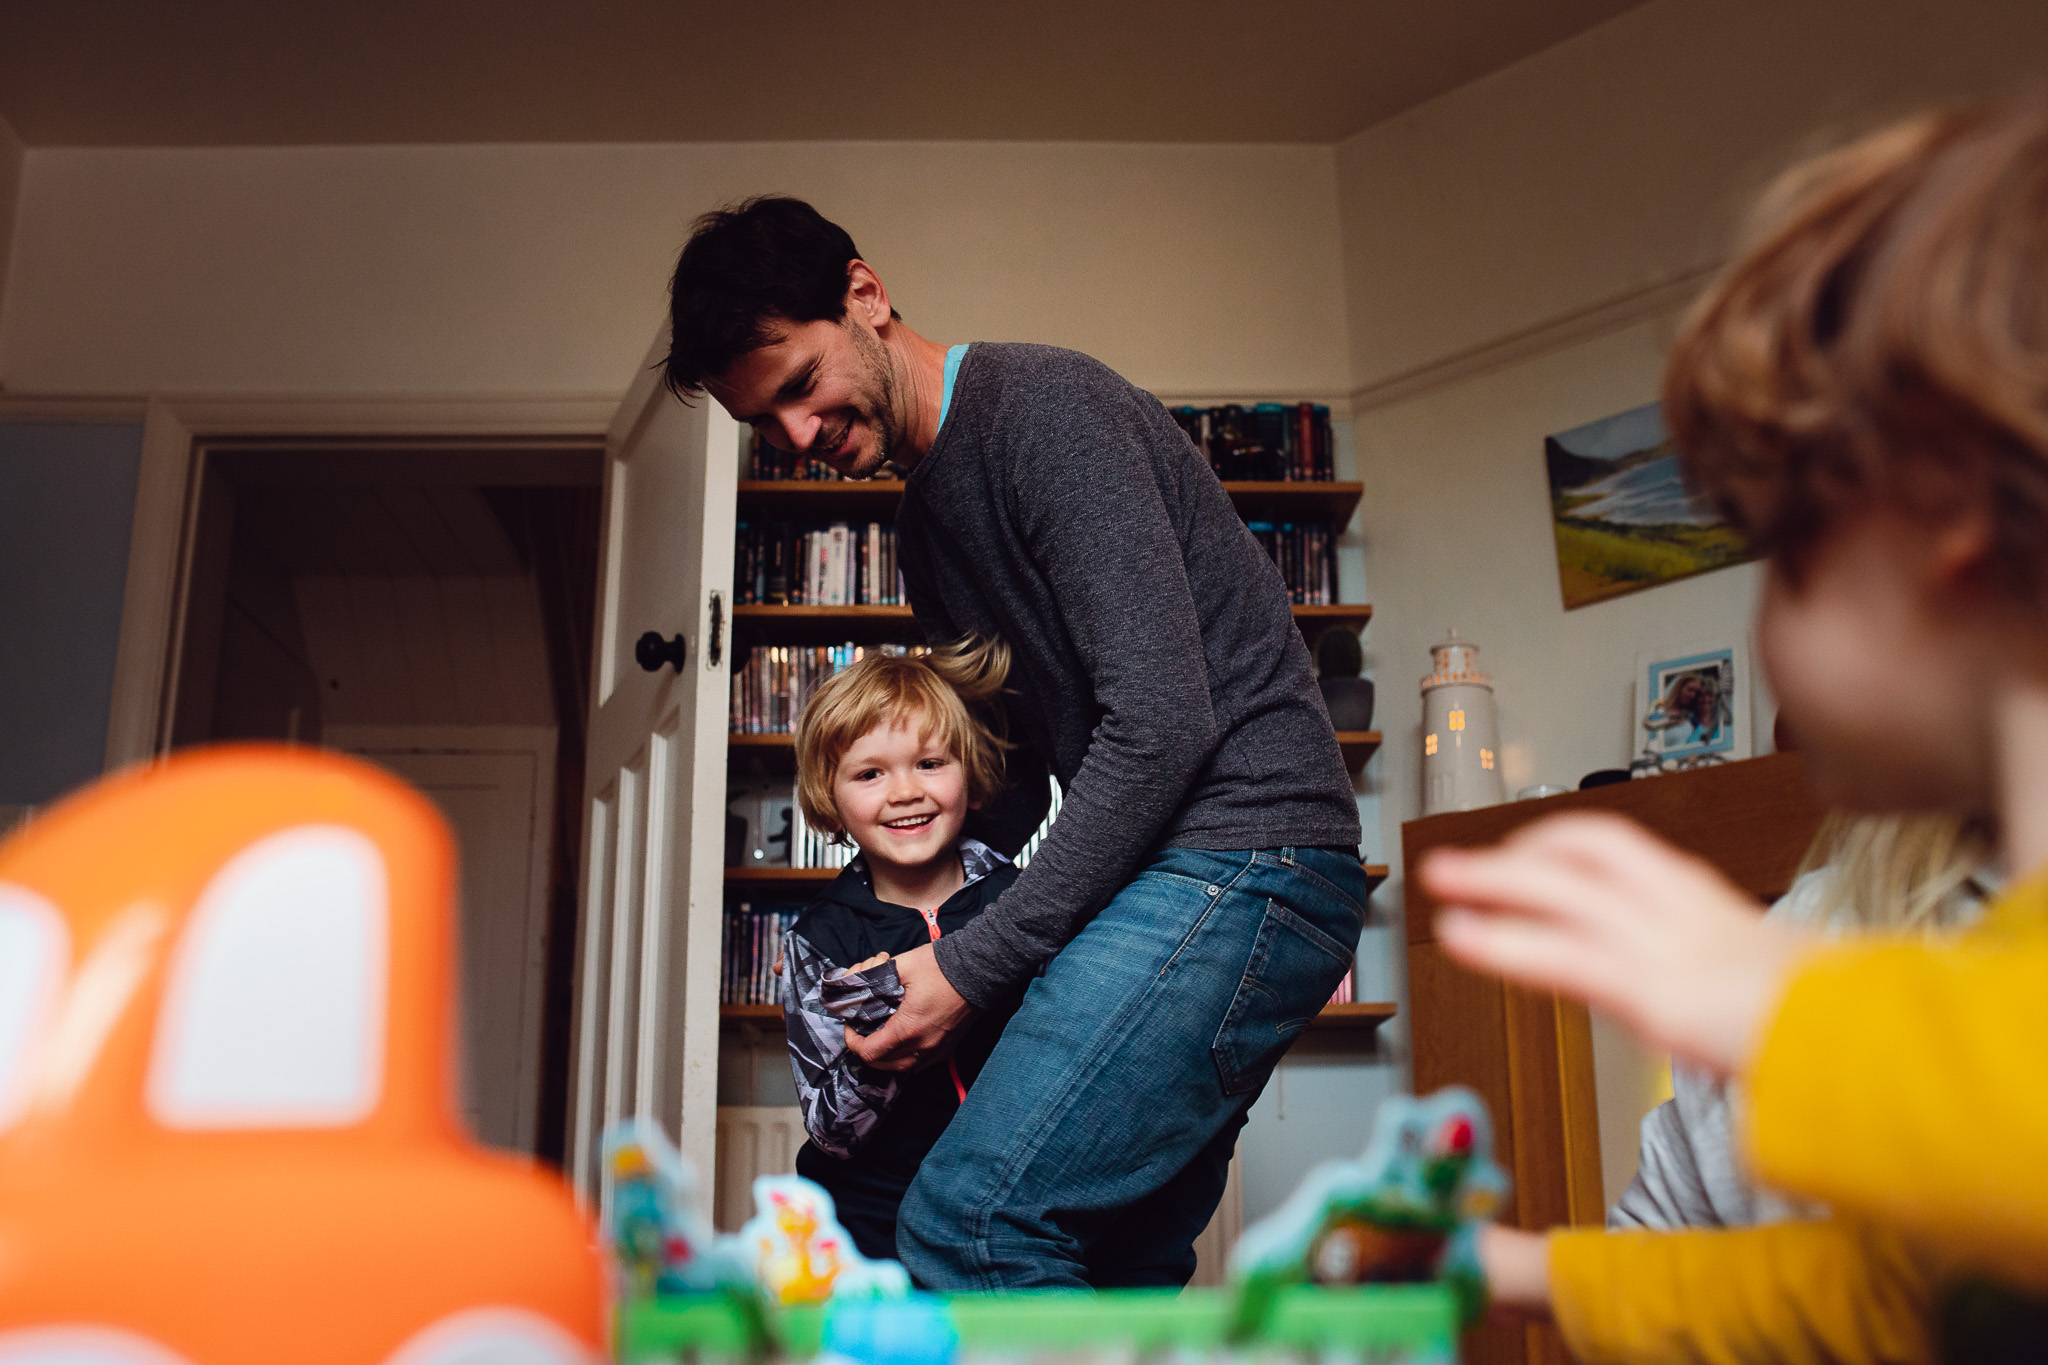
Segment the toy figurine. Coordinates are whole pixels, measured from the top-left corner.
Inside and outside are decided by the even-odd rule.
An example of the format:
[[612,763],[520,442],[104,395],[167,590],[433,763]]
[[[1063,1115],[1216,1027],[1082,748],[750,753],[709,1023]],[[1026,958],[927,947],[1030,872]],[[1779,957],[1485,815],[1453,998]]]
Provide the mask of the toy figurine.
[[737,1234],[739,1256],[750,1266],[765,1298],[783,1304],[814,1303],[830,1298],[894,1298],[909,1294],[909,1274],[895,1261],[871,1261],[860,1254],[836,1219],[832,1197],[817,1184],[798,1176],[759,1176],[753,1184],[757,1213]]
[[1494,1214],[1508,1190],[1508,1178],[1492,1160],[1490,1122],[1483,1102],[1469,1090],[1453,1086],[1420,1100],[1394,1096],[1381,1105],[1371,1141],[1358,1160],[1326,1162],[1314,1168],[1284,1206],[1245,1232],[1231,1258],[1232,1277],[1246,1285],[1247,1312],[1261,1314],[1273,1287],[1306,1281],[1326,1285],[1449,1280],[1459,1294],[1468,1322],[1484,1307],[1484,1284],[1475,1252],[1476,1226]]
[[710,1290],[718,1283],[711,1230],[699,1211],[697,1181],[693,1169],[677,1152],[657,1122],[641,1116],[615,1125],[604,1137],[604,1158],[611,1180],[610,1235],[627,1293],[639,1295]]

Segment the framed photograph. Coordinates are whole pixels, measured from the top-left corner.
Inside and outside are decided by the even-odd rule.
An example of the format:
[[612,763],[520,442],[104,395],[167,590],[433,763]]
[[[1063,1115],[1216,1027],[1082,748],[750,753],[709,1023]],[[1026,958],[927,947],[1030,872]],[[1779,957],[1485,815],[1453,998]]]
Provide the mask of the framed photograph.
[[1552,501],[1553,527],[1563,603],[1567,610],[1736,564],[1753,557],[1744,539],[1713,510],[1692,498],[1682,483],[1677,453],[1664,427],[1659,406],[1653,402],[1545,438],[1545,460]]
[[1638,656],[1635,686],[1634,758],[1639,765],[1654,770],[1751,757],[1749,669],[1745,642],[1737,640],[1652,651]]

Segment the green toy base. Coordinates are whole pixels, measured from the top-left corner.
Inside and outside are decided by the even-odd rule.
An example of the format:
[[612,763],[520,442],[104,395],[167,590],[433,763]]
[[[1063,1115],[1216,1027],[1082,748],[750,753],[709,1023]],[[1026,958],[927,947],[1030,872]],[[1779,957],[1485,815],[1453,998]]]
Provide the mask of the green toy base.
[[[1172,1352],[1186,1357],[1225,1353],[1321,1355],[1398,1365],[1454,1365],[1458,1336],[1455,1294],[1442,1284],[1332,1288],[1297,1286],[1279,1290],[1266,1319],[1245,1342],[1228,1341],[1241,1301],[1236,1289],[1015,1292],[937,1296],[959,1337],[958,1360],[1001,1358],[1012,1362],[1059,1355],[1069,1362],[1084,1353],[1125,1356]],[[733,1297],[709,1294],[628,1302],[619,1311],[617,1357],[622,1365],[661,1365],[665,1362],[735,1360],[765,1354],[782,1361],[806,1361],[818,1356],[830,1306],[772,1310],[763,1321],[751,1304]]]

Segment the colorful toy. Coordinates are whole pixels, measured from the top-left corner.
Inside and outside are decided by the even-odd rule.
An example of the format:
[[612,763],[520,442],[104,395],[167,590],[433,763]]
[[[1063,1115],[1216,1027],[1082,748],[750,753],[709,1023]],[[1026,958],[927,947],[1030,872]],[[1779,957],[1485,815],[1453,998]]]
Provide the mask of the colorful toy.
[[627,1293],[638,1295],[700,1291],[715,1289],[720,1279],[711,1230],[698,1205],[698,1182],[693,1168],[677,1151],[657,1122],[641,1116],[617,1124],[604,1135],[603,1152],[610,1185],[609,1233]]
[[759,1176],[752,1185],[758,1213],[737,1234],[740,1254],[767,1299],[784,1305],[822,1302],[827,1299],[898,1298],[910,1293],[908,1273],[896,1262],[867,1260],[837,1221],[831,1196],[817,1184],[798,1176]]
[[371,766],[305,749],[240,747],[188,752],[111,777],[53,808],[0,846],[0,1359],[179,1365],[438,1365],[491,1358],[555,1365],[594,1361],[602,1343],[602,1266],[566,1185],[530,1163],[485,1152],[462,1129],[455,1098],[454,850],[442,820],[425,799]]
[[1472,1091],[1452,1086],[1421,1100],[1399,1095],[1382,1102],[1369,1145],[1357,1161],[1326,1162],[1314,1168],[1281,1208],[1245,1232],[1231,1258],[1231,1277],[1245,1286],[1245,1312],[1255,1317],[1274,1286],[1305,1281],[1324,1285],[1448,1281],[1459,1295],[1467,1322],[1476,1319],[1485,1304],[1484,1278],[1476,1256],[1476,1227],[1495,1212],[1508,1191],[1508,1178],[1492,1160],[1490,1121],[1483,1102]]

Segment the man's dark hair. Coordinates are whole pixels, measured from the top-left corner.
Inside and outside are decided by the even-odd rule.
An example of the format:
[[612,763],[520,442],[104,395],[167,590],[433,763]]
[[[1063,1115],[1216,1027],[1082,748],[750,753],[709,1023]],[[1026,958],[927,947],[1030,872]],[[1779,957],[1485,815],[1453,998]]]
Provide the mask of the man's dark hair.
[[849,234],[800,199],[766,194],[699,217],[679,260],[671,285],[671,347],[665,367],[666,386],[686,401],[703,391],[703,383],[773,338],[775,322],[838,321],[844,317],[849,264],[861,256]]

